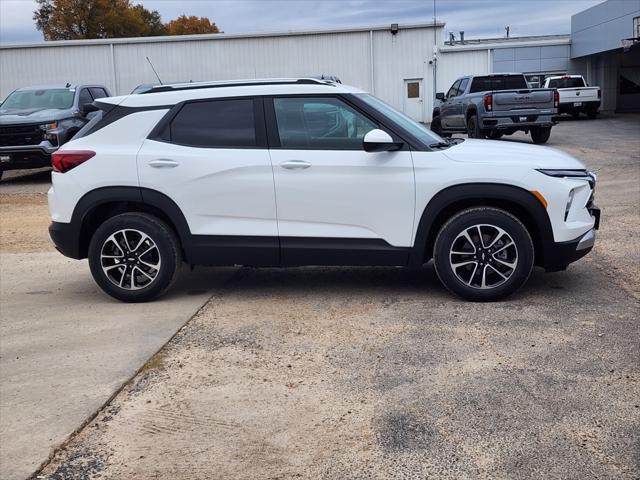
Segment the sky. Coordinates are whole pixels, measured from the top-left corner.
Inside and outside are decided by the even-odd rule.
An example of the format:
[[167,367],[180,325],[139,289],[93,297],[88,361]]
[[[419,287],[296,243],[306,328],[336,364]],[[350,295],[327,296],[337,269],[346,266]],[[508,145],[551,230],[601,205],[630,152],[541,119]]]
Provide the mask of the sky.
[[[224,33],[241,33],[274,32],[395,24],[433,22],[433,0],[156,0],[134,0],[149,9],[158,10],[165,22],[182,14],[204,16],[215,22]],[[437,19],[446,23],[446,32],[465,31],[465,38],[503,37],[505,33],[504,27],[510,25],[511,36],[521,36],[570,33],[570,16],[603,1],[601,0],[436,0]],[[43,41],[41,32],[37,31],[32,18],[36,5],[35,0],[0,0],[0,43],[33,43]]]

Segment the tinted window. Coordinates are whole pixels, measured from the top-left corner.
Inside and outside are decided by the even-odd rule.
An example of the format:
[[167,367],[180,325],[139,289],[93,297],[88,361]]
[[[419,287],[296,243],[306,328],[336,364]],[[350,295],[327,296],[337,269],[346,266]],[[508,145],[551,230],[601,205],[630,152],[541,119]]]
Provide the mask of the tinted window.
[[88,89],[84,88],[80,90],[79,99],[79,105],[81,105],[88,104],[93,102],[93,98],[91,96]]
[[90,88],[90,92],[93,98],[96,99],[107,97],[107,95],[106,91],[102,88],[92,87],[94,88]]
[[457,90],[458,90],[457,96],[458,95],[462,95],[465,91],[467,87],[469,80],[468,78],[464,78],[461,82]]
[[457,90],[460,83],[460,80],[457,80],[452,86],[447,93],[446,98],[452,98],[456,96],[457,94]]
[[474,77],[471,84],[470,93],[489,91],[520,89],[528,89],[528,85],[525,79],[524,75],[495,75],[491,76]]
[[372,121],[339,99],[330,97],[321,98],[274,98],[274,105],[280,140],[282,148],[298,149],[363,150],[363,139],[365,134],[378,127]]
[[253,99],[235,99],[233,100],[217,100],[189,103],[185,104],[171,122],[170,129],[171,142],[184,145],[203,147],[256,147],[256,138],[253,103]]
[[549,88],[577,88],[585,86],[584,82],[582,78],[560,78],[556,79],[551,79],[549,82]]

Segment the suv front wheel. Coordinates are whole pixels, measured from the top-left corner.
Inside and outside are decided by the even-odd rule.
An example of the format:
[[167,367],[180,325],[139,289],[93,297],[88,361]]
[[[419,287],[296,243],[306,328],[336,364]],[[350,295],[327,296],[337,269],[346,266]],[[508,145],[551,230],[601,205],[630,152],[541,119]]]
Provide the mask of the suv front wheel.
[[466,299],[476,301],[495,301],[514,293],[526,282],[532,270],[534,261],[534,249],[532,240],[525,226],[515,217],[506,211],[490,207],[478,207],[465,210],[453,216],[441,229],[436,238],[434,248],[434,263],[437,274],[444,286],[452,292]]
[[97,229],[90,242],[88,256],[91,272],[96,283],[107,293],[117,299],[127,302],[142,302],[152,300],[166,291],[175,282],[181,261],[181,256],[178,239],[172,229],[159,219],[151,215],[140,213],[125,213],[113,217],[107,220]]

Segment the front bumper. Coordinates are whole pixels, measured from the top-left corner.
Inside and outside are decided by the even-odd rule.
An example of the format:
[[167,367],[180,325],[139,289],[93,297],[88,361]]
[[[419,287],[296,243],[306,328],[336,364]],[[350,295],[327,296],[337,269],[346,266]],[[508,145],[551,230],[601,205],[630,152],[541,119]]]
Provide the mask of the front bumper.
[[55,146],[45,145],[49,142],[43,142],[44,144],[36,145],[16,146],[0,147],[0,170],[10,170],[19,169],[38,168],[47,166],[51,166],[51,156],[59,147]]

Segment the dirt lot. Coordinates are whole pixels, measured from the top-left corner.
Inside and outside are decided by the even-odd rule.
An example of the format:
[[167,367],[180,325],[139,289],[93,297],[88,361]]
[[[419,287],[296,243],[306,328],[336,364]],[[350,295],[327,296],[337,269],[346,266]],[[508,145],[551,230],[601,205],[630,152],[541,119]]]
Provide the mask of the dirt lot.
[[[83,430],[69,441],[39,475],[50,479],[101,478],[135,479],[442,478],[640,478],[640,241],[640,116],[620,116],[592,121],[566,121],[554,128],[550,144],[582,158],[599,176],[597,202],[603,209],[603,224],[594,252],[564,272],[550,275],[536,270],[525,289],[508,301],[494,304],[471,304],[452,298],[440,286],[431,265],[416,271],[393,268],[362,268],[238,269],[205,306]],[[2,194],[1,249],[39,248],[44,196]],[[508,141],[527,141],[523,135]]]

